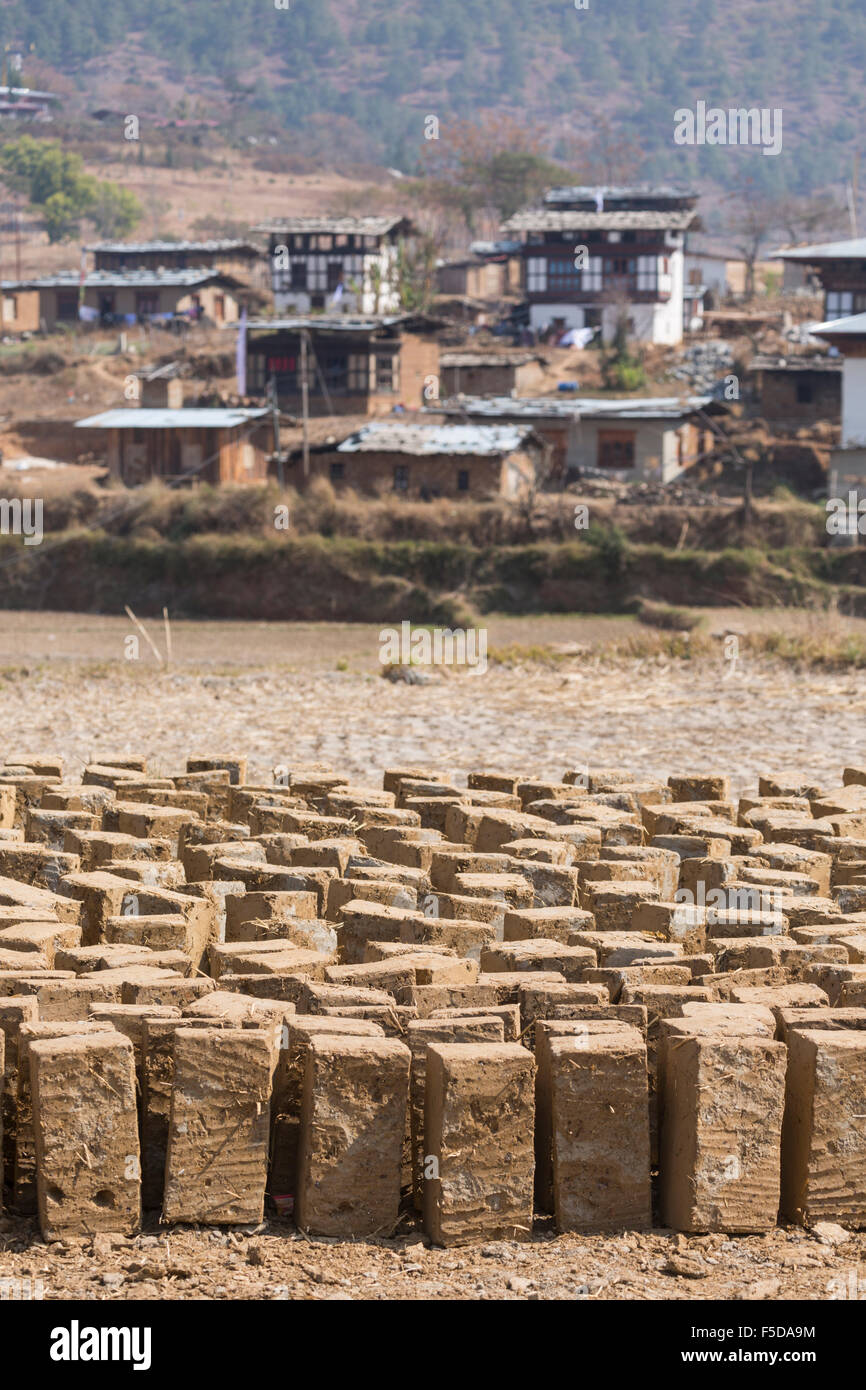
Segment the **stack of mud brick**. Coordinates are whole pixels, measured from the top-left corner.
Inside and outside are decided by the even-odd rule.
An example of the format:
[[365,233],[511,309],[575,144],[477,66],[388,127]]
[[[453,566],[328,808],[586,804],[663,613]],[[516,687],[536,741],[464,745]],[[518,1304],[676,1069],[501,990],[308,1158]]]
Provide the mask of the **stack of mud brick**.
[[388,768],[380,786],[357,785],[323,765],[280,769],[275,783],[248,782],[244,757],[195,757],[174,777],[149,775],[144,757],[107,755],[72,781],[53,756],[8,758],[0,770],[0,1051],[4,1200],[11,1212],[37,1216],[46,1238],[99,1231],[134,1232],[142,1222],[258,1224],[267,1208],[313,1235],[368,1239],[416,1221],[441,1245],[528,1236],[540,1215],[561,1229],[600,1232],[660,1225],[687,1232],[765,1232],[781,1221],[866,1227],[866,769],[850,767],[834,789],[760,778],[756,794],[732,800],[728,777],[713,773],[643,781],[623,770],[565,773],[561,781],[479,771],[462,784],[424,767]]

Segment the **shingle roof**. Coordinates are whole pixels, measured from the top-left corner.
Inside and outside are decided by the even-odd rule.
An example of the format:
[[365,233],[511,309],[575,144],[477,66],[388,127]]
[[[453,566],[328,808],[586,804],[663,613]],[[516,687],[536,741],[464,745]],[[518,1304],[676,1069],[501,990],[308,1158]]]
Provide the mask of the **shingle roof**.
[[237,250],[252,250],[260,255],[260,248],[250,241],[236,238],[221,239],[180,241],[162,240],[131,242],[107,241],[90,245],[85,248],[88,252],[146,254],[184,252],[201,252],[206,255]]
[[655,398],[630,397],[626,398],[581,398],[561,399],[554,397],[522,398],[502,397],[469,397],[459,396],[438,404],[435,411],[450,415],[461,414],[498,419],[541,418],[577,419],[606,416],[634,419],[681,419],[699,410],[719,405],[711,396]]
[[825,259],[866,259],[866,237],[805,246],[784,248],[771,254],[770,259],[788,259],[807,263]]
[[402,215],[384,215],[363,217],[311,216],[301,216],[281,218],[259,224],[253,230],[267,234],[302,233],[344,234],[382,236],[408,220]]
[[234,428],[261,418],[270,413],[268,407],[256,408],[227,407],[223,408],[190,408],[172,409],[150,408],[125,408],[112,410],[77,421],[75,426],[81,428],[127,429]]
[[[227,276],[211,267],[189,267],[185,268],[136,269],[125,271],[89,271],[84,278],[84,288],[152,288],[160,286],[191,287],[215,280],[228,284],[236,284],[232,277]],[[80,270],[67,270],[50,275],[17,282],[21,288],[78,288],[82,282]]]
[[694,209],[666,211],[662,210],[622,211],[596,211],[536,209],[517,213],[503,225],[509,231],[632,230],[661,230],[684,231],[695,222],[698,215]]
[[393,452],[420,456],[439,455],[498,456],[510,453],[518,449],[531,432],[530,428],[511,425],[480,426],[466,425],[400,424],[387,421],[375,421],[363,427],[338,445],[338,452]]

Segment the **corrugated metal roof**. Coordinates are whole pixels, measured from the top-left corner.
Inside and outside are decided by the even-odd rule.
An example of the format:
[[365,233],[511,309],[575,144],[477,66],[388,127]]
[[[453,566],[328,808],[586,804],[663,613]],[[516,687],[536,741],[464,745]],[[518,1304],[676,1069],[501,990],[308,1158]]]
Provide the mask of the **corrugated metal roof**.
[[210,254],[242,249],[249,249],[260,253],[260,248],[250,241],[235,238],[192,241],[157,240],[136,242],[105,241],[85,247],[88,252],[99,252],[143,254],[199,251]]
[[504,225],[508,231],[634,230],[665,230],[684,231],[697,219],[697,213],[693,209],[666,211],[658,210],[596,212],[596,211],[538,209],[516,213]]
[[263,417],[269,413],[268,408],[228,408],[189,408],[185,409],[129,408],[111,410],[76,422],[76,427],[84,428],[125,429],[171,429],[194,428],[198,429],[233,428]]
[[531,398],[498,397],[494,398],[458,396],[430,408],[438,413],[470,415],[504,419],[535,418],[566,418],[578,419],[612,415],[618,418],[679,419],[715,403],[712,396],[701,396],[658,398],[583,398],[561,399],[553,397]]
[[824,259],[866,259],[866,237],[806,246],[780,249],[770,255],[769,259],[785,259],[808,262]]
[[300,233],[347,234],[381,236],[407,220],[402,214],[381,216],[354,217],[302,216],[281,218],[259,224],[252,230],[269,234]]
[[394,452],[420,456],[445,454],[449,455],[496,456],[511,453],[518,449],[531,432],[530,428],[511,425],[492,426],[399,424],[388,421],[375,421],[365,426],[338,445],[338,452]]
[[806,371],[821,371],[839,373],[842,368],[841,358],[837,356],[796,355],[790,356],[758,355],[752,361],[749,367],[749,371],[785,371],[789,372]]
[[440,367],[474,367],[479,366],[514,367],[545,360],[540,354],[532,351],[516,352],[514,354],[464,351],[453,351],[440,354]]
[[[230,282],[231,278],[210,267],[195,267],[193,268],[137,269],[125,271],[91,271],[86,274],[84,281],[85,288],[148,288],[160,286],[191,287],[217,279]],[[81,282],[80,270],[68,270],[51,275],[18,282],[22,288],[78,288]]]
[[821,324],[808,326],[810,334],[829,337],[835,336],[858,337],[866,336],[866,312],[830,321]]
[[256,319],[248,321],[248,329],[273,330],[297,330],[302,329],[352,331],[372,331],[378,328],[390,327],[409,321],[417,316],[400,312],[400,314],[359,316],[349,315],[323,315],[293,316],[276,319]]

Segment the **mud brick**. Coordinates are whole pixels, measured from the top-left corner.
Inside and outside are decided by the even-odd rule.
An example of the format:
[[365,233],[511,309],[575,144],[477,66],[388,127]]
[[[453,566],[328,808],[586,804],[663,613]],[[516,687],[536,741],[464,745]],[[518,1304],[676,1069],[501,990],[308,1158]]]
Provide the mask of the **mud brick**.
[[186,884],[186,877],[182,865],[177,861],[166,861],[114,860],[111,865],[111,871],[118,876],[149,888],[182,889]]
[[450,835],[448,828],[448,816],[451,811],[467,806],[465,795],[457,797],[433,796],[425,797],[419,796],[409,797],[402,803],[404,807],[417,813],[423,828],[434,829],[444,836]]
[[590,968],[585,971],[582,978],[586,984],[599,984],[607,989],[611,1002],[618,1002],[622,989],[626,986],[657,985],[689,985],[694,977],[688,967],[679,964],[659,963],[611,968]]
[[432,1019],[447,1018],[462,1019],[460,1018],[491,1017],[497,1018],[502,1022],[504,1031],[504,1042],[518,1041],[521,1029],[520,1011],[519,1005],[511,1005],[489,1005],[476,1010],[469,1007],[458,1007],[435,1009],[430,1016]]
[[163,1219],[168,1222],[195,1222],[205,1224],[257,1224],[263,1217],[270,1126],[269,1105],[275,1058],[274,1039],[267,1030],[258,1028],[207,1028],[180,1027],[174,1033],[173,1078],[163,1201]]
[[317,1015],[295,1015],[286,1018],[282,1032],[280,1053],[274,1080],[274,1088],[272,1109],[274,1114],[289,1114],[300,1117],[306,1061],[310,1040],[314,1037],[384,1037],[384,1032],[380,1025],[367,1019]]
[[0,828],[13,828],[15,824],[16,802],[16,791],[14,786],[0,784]]
[[814,879],[818,886],[818,894],[824,896],[829,894],[831,870],[833,861],[831,855],[821,850],[812,850],[790,844],[764,843],[755,850],[755,857],[768,868],[793,873],[803,873]]
[[625,985],[621,990],[619,1003],[624,1004],[641,1004],[646,1007],[648,1016],[647,1035],[647,1062],[649,1078],[650,1128],[653,1159],[658,1155],[658,1093],[657,1084],[658,1048],[661,1019],[681,1016],[683,1007],[688,1002],[711,1002],[715,998],[713,989],[694,984],[683,985],[641,984],[637,985]]
[[717,772],[688,775],[672,775],[668,777],[667,784],[676,800],[685,801],[726,801],[730,799],[730,779],[727,775]]
[[541,817],[503,809],[492,811],[485,811],[479,816],[477,812],[467,813],[473,818],[468,841],[480,853],[499,852],[505,844],[516,839],[539,838],[550,839],[551,823]]
[[847,981],[842,984],[837,1001],[840,1006],[847,1008],[858,1008],[866,1005],[866,981],[859,979]]
[[107,868],[116,860],[135,860],[165,862],[171,860],[171,842],[167,839],[147,839],[105,830],[67,830],[64,840],[64,848],[69,852],[77,854],[80,859],[82,872],[90,873]]
[[311,844],[300,846],[290,853],[290,862],[293,867],[310,868],[333,868],[341,875],[345,875],[350,859],[361,853],[363,847],[357,839],[344,837],[318,840]]
[[811,982],[820,983],[805,975],[807,968],[817,963],[831,963],[847,965],[846,953],[843,946],[807,946],[798,944],[785,937],[772,937],[762,941],[744,940],[730,946],[717,957],[717,971],[722,972],[780,967],[787,971],[792,982],[809,978]]
[[595,954],[590,948],[564,945],[555,940],[540,938],[528,940],[499,943],[496,947],[482,950],[480,962],[481,968],[485,973],[527,971],[558,971],[570,984],[581,980],[586,969],[595,965]]
[[211,943],[208,948],[208,955],[211,975],[216,979],[220,979],[230,971],[234,973],[275,974],[287,971],[300,974],[311,973],[320,980],[327,958],[315,952],[304,951],[285,940],[265,940],[257,942]]
[[[29,970],[12,970],[0,969],[0,1000],[17,995],[37,995],[40,988],[49,982],[74,979],[73,972],[43,969]],[[27,956],[28,961],[33,956]]]
[[225,757],[210,758],[198,756],[186,758],[186,773],[218,773],[222,771],[227,771],[229,775],[229,780],[232,785],[240,785],[246,781],[247,761],[244,757],[232,755]]
[[418,894],[430,888],[429,877],[423,870],[383,863],[375,859],[366,857],[353,860],[348,867],[349,873],[369,882],[387,882],[399,883],[414,889]]
[[834,900],[817,897],[786,900],[784,911],[790,930],[809,925],[821,925],[838,921],[841,925],[844,921],[840,908]]
[[453,951],[460,956],[476,962],[480,961],[481,950],[495,942],[495,928],[490,924],[459,919],[418,917],[403,921],[400,928],[400,942],[391,944],[434,948],[438,951]]
[[509,857],[506,853],[486,854],[479,853],[469,846],[462,845],[458,848],[451,847],[435,849],[432,857],[430,871],[430,883],[433,888],[444,892],[453,891],[455,875],[462,873],[498,874],[507,871],[509,867]]
[[809,874],[771,868],[761,865],[757,867],[741,866],[735,887],[754,886],[763,890],[768,895],[778,893],[785,897],[812,897],[819,896],[819,885],[817,880]]
[[[540,1125],[540,1145],[547,1148],[552,1159],[552,1204],[558,1229],[598,1232],[647,1229],[651,1224],[650,1165],[646,1045],[638,1031],[617,1024],[601,1025],[606,1031],[591,1031],[587,1022],[578,1034],[570,1036],[547,1032],[536,1054],[538,1061],[537,1093],[539,1109],[549,1118],[549,1125]],[[538,1091],[549,1092],[543,1103]]]
[[829,1006],[828,995],[816,985],[803,983],[773,985],[763,987],[746,984],[735,984],[730,992],[731,1000],[737,1003],[766,1005],[778,1018],[778,1011],[784,1008],[797,1007],[810,1008],[825,1008]]
[[853,984],[856,989],[848,992],[866,997],[866,965],[822,963],[816,962],[805,966],[800,977],[806,983],[816,985],[826,993],[831,1007],[839,1004],[842,988]]
[[58,948],[55,955],[55,969],[85,976],[95,971],[99,972],[132,966],[146,965],[183,975],[191,974],[191,965],[188,957],[179,951],[152,951],[145,947],[107,944],[85,947]]
[[205,846],[218,844],[238,846],[250,841],[250,828],[246,823],[229,821],[218,818],[205,821],[191,821],[184,826],[178,837],[178,852],[181,856],[187,850],[197,846]]
[[0,1191],[2,1187],[4,1168],[7,1182],[11,1182],[13,1174],[16,1137],[16,1099],[19,1071],[19,1032],[22,1025],[38,1021],[38,1004],[34,995],[14,995],[0,999]]
[[467,784],[470,789],[499,791],[515,795],[517,786],[520,777],[505,773],[483,772],[470,772],[467,777]]
[[154,950],[180,952],[191,961],[197,944],[192,927],[187,917],[179,914],[161,913],[154,915],[142,915],[134,914],[108,917],[104,923],[102,937],[105,944],[136,946]]
[[213,991],[214,981],[203,978],[190,978],[175,977],[159,980],[137,981],[133,979],[121,986],[121,1003],[131,1005],[145,1005],[149,1007],[168,1005],[181,1008]]
[[399,941],[403,923],[419,921],[422,915],[410,910],[354,899],[345,905],[337,932],[341,959],[347,964],[361,963],[367,943],[372,940]]
[[142,1024],[141,1127],[142,1205],[145,1210],[152,1210],[162,1206],[174,1071],[174,1036],[178,1028],[190,1025],[190,1021],[183,1018],[162,1019],[149,1015]]
[[392,1233],[399,1216],[401,1155],[407,1120],[410,1050],[401,1043],[388,1039],[320,1037],[310,1039],[305,1071],[295,1216],[300,1229],[311,1235],[361,1238]]
[[31,808],[27,814],[25,825],[26,841],[32,843],[41,843],[56,850],[63,850],[65,833],[70,829],[97,830],[99,825],[99,817],[91,812],[80,810],[51,810],[39,808]]
[[396,1002],[402,1004],[411,1004],[416,983],[415,971],[412,964],[392,961],[369,964],[356,964],[334,965],[326,967],[324,977],[327,983],[366,987],[380,988],[391,994]]
[[656,876],[650,874],[639,861],[632,859],[609,860],[601,859],[584,862],[579,862],[579,877],[581,887],[593,881],[610,882],[632,881],[646,878],[651,881],[657,882]]
[[859,1031],[866,1029],[866,1008],[854,1006],[820,1009],[792,1007],[779,1009],[777,1013],[777,1034],[780,1041],[787,1043],[789,1031],[793,1028],[820,1029],[834,1032],[844,1029]]
[[83,810],[100,818],[106,805],[110,805],[114,797],[113,792],[107,788],[96,786],[86,786],[79,784],[74,786],[53,785],[44,791],[39,802],[40,809],[66,811]]
[[705,949],[707,933],[707,914],[705,908],[682,902],[642,902],[635,909],[632,919],[632,929],[663,937],[667,941],[678,943],[686,950],[699,953]]
[[663,1222],[677,1230],[693,1232],[755,1233],[772,1230],[777,1220],[780,1186],[780,1149],[785,1096],[786,1048],[765,1038],[730,1037],[720,1033],[664,1040],[662,1116],[660,1144],[660,1199]]
[[207,881],[213,879],[217,864],[222,861],[236,857],[243,860],[263,864],[267,863],[265,848],[257,842],[240,840],[201,844],[185,845],[179,855],[187,882]]
[[56,893],[45,889],[24,884],[12,878],[0,877],[0,907],[9,907],[31,909],[42,909],[62,921],[77,923],[82,920],[80,903],[70,901],[61,890]]
[[663,1094],[665,1087],[663,1072],[666,1050],[663,1044],[669,1039],[722,1034],[728,1037],[759,1037],[774,1040],[776,1036],[776,1022],[771,1011],[751,1008],[747,1006],[714,1003],[704,1005],[692,1006],[693,1012],[678,1018],[663,1019],[660,1024],[659,1069],[659,1089]]
[[599,966],[615,966],[631,964],[635,959],[657,958],[670,961],[683,955],[682,947],[675,943],[662,942],[646,932],[580,931],[570,933],[568,944],[587,946],[596,952]]
[[[30,1074],[29,1043],[35,1039],[49,1039],[73,1035],[88,1035],[92,1033],[115,1033],[112,1024],[101,1021],[76,1021],[64,1023],[33,1022],[21,1024],[18,1033],[19,1060],[15,1101],[15,1136],[13,1173],[11,1179],[13,1209],[21,1215],[33,1215],[37,1212],[36,1153]],[[2,1052],[2,1035],[0,1035],[0,1052]]]
[[37,1195],[40,1229],[45,1240],[91,1235],[96,1231],[108,1231],[129,1236],[137,1232],[140,1222],[140,1162],[133,1049],[128,1039],[113,1032],[35,1039],[28,1044],[37,1166]]
[[707,939],[744,937],[748,938],[782,936],[787,934],[787,915],[781,912],[742,911],[710,907],[707,911]]
[[531,1236],[533,1207],[534,1058],[526,1049],[511,1043],[463,1044],[438,1043],[428,1046],[426,1072],[424,1160],[436,1160],[424,1182],[424,1227],[435,1244],[449,1246],[496,1239],[525,1240]]
[[532,907],[536,909],[563,907],[567,908],[575,905],[579,890],[579,875],[576,867],[551,864],[525,859],[509,860],[510,868],[529,882],[532,890]]
[[732,852],[730,839],[713,833],[701,833],[691,832],[687,834],[660,834],[652,837],[651,846],[671,851],[679,856],[681,860],[696,858],[730,859]]
[[437,1011],[456,1008],[469,1009],[475,1014],[504,1003],[517,1003],[517,994],[515,990],[513,999],[502,999],[503,990],[488,983],[477,983],[469,985],[453,986],[442,985],[416,986],[413,992],[412,1000],[420,1018],[430,1017]]
[[41,922],[22,923],[16,926],[0,928],[0,951],[19,951],[25,953],[39,953],[46,959],[49,969],[54,966],[56,952],[59,947],[73,947],[81,941],[81,927],[69,923]]
[[[110,1027],[127,1037],[133,1046],[135,1067],[140,1091],[144,1056],[144,1030],[146,1021],[170,1020],[181,1018],[180,1007],[145,1003],[108,1005],[93,1005],[90,1009],[90,1022]],[[51,1027],[63,1027],[71,1031],[80,1031],[81,1024],[70,1023]]]
[[326,795],[326,806],[329,811],[336,813],[358,809],[364,810],[371,807],[394,807],[396,800],[395,794],[376,788],[342,783]]
[[49,969],[49,963],[45,955],[40,952],[22,952],[15,950],[0,950],[0,971],[7,971],[14,970],[26,961],[26,968],[32,971]]
[[[0,824],[21,827],[25,824],[28,811],[39,804],[40,799],[47,788],[61,783],[61,778],[58,776],[23,773],[12,776],[0,774],[0,797],[4,798],[0,806],[1,818]],[[10,793],[14,800],[14,810],[10,821],[8,808]]]
[[[526,983],[519,988],[518,997],[522,1033],[530,1046],[534,1035],[534,1025],[538,1020],[552,1017],[554,1010],[579,1010],[588,1005],[598,1005],[607,1006],[609,999],[607,988],[581,983],[553,983],[537,984],[531,975]],[[565,1014],[561,1012],[557,1016],[564,1018]]]
[[65,854],[40,843],[32,844],[22,842],[15,844],[0,843],[0,874],[30,885],[54,891],[59,880],[66,874],[78,870],[79,864],[78,856]]
[[325,913],[326,918],[332,921],[340,921],[346,904],[354,900],[367,901],[414,913],[418,907],[418,896],[415,888],[397,882],[369,881],[358,878],[332,879],[328,886]]
[[789,1029],[785,1117],[782,1138],[781,1212],[789,1221],[809,1225],[824,1219],[855,1229],[866,1228],[866,1034],[851,1030],[831,1031],[800,1026]]
[[[705,902],[705,898],[712,890],[723,888],[737,877],[743,866],[741,857],[731,855],[724,857],[704,857],[682,858],[679,863],[679,889],[689,893],[696,903]],[[672,898],[677,901],[675,893]]]
[[254,919],[287,922],[299,919],[304,920],[314,919],[317,915],[317,897],[315,893],[298,891],[292,892],[254,892],[241,895],[229,895],[226,899],[226,940],[240,939],[234,936],[235,929],[243,923]]
[[71,874],[62,879],[58,887],[59,894],[74,901],[79,906],[84,945],[96,944],[102,937],[106,920],[122,914],[125,903],[135,895],[129,881],[105,871],[98,870]]
[[548,984],[563,984],[568,983],[561,971],[535,969],[530,972],[524,970],[508,971],[482,972],[478,978],[478,987],[486,986],[494,991],[496,1003],[519,1003],[521,987],[527,982],[527,974],[531,976],[531,983],[537,986]]
[[385,990],[353,986],[338,985],[305,980],[298,1001],[298,1014],[320,1014],[327,1008],[346,1008],[364,1005],[393,1007],[394,1003],[393,998]]
[[505,1041],[503,1019],[490,1015],[477,1015],[473,1017],[416,1020],[408,1025],[406,1040],[411,1054],[409,1106],[411,1154],[411,1179],[415,1208],[420,1212],[423,1208],[424,1172],[424,1120],[427,1046],[433,1043],[501,1043]]
[[595,922],[593,914],[582,908],[572,906],[538,907],[505,912],[502,937],[505,942],[528,940],[539,937],[567,944],[569,933],[577,929],[593,930]]
[[363,1020],[377,1023],[381,1028],[385,1036],[401,1042],[405,1041],[406,1029],[409,1023],[419,1017],[414,1006],[397,1005],[392,1002],[389,1006],[369,1004],[337,1008],[327,1007],[322,1010],[322,1017],[337,1017],[356,1021]]
[[[433,920],[466,920],[491,926],[499,940],[503,930],[505,913],[508,909],[506,902],[480,897],[472,897],[460,894],[448,894],[438,893],[431,898],[423,898],[419,900],[419,908],[423,909],[423,915]],[[435,907],[435,911],[431,911],[431,906]]]
[[115,972],[99,971],[80,978],[48,981],[39,987],[36,992],[39,1008],[39,1018],[44,1021],[68,1021],[88,1018],[91,1004],[121,1003],[121,983],[115,976]]
[[642,902],[658,900],[658,888],[648,880],[636,880],[622,883],[610,882],[588,882],[582,894],[582,905],[594,914],[596,931],[621,931],[630,929],[635,911]]
[[191,819],[196,819],[196,813],[178,808],[142,803],[117,801],[112,813],[106,812],[104,818],[105,829],[111,829],[140,838],[158,838],[176,841],[181,828]]
[[568,867],[576,861],[577,849],[572,842],[560,839],[518,839],[502,845],[502,856],[506,861],[502,868],[510,868],[515,872],[520,871],[516,865],[511,865],[510,861],[517,860],[521,861],[521,868],[524,861],[543,863],[561,867]]
[[398,794],[403,780],[416,781],[436,781],[436,774],[429,769],[406,767],[402,768],[390,768],[385,770],[383,776],[383,789],[387,792]]
[[532,906],[534,895],[532,887],[521,874],[491,874],[457,873],[454,878],[455,891],[459,895],[493,900],[505,904],[513,910]]

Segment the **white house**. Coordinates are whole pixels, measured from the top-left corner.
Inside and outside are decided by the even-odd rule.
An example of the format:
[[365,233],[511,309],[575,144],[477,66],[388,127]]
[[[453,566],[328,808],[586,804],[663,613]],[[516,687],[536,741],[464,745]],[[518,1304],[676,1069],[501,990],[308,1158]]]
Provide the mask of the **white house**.
[[628,317],[630,336],[641,341],[673,345],[683,338],[686,231],[697,223],[696,194],[674,188],[626,187],[579,187],[550,189],[541,208],[518,212],[504,225],[508,234],[521,237],[525,290],[531,326],[539,330],[552,323],[565,329],[600,328],[603,341],[612,341],[623,313]]
[[836,506],[847,528],[831,530],[831,521],[836,519],[835,514],[828,515],[828,529],[832,534],[856,543],[859,534],[866,534],[866,410],[866,312],[849,317],[825,322],[811,329],[812,334],[828,342],[843,354],[842,389],[842,419],[840,447],[831,451],[828,493],[828,511]]
[[315,309],[343,310],[364,315],[394,313],[400,309],[399,269],[399,241],[411,230],[410,223],[401,216],[340,217],[303,216],[258,225],[255,230],[268,236],[271,279],[276,311],[303,315]]

